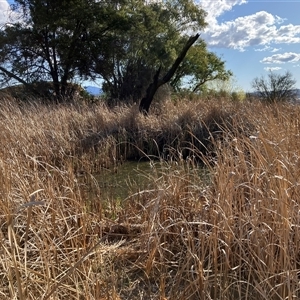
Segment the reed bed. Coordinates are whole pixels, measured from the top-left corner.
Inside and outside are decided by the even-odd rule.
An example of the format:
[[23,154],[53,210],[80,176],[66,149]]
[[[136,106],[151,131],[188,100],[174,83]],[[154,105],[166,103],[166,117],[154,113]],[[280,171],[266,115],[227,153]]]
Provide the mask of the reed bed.
[[[166,101],[159,103],[148,117],[140,116],[136,106],[119,106],[112,109],[101,103],[95,105],[73,104],[54,106],[38,104],[21,104],[3,99],[0,105],[0,196],[0,299],[239,299],[296,299],[300,297],[300,244],[298,239],[300,227],[300,152],[299,125],[300,107],[290,104],[234,103],[225,99]],[[152,172],[144,174],[150,186],[130,194],[126,199],[106,199],[95,176],[104,168],[115,168],[126,159],[151,159]],[[199,175],[199,168],[206,171],[206,176]]]

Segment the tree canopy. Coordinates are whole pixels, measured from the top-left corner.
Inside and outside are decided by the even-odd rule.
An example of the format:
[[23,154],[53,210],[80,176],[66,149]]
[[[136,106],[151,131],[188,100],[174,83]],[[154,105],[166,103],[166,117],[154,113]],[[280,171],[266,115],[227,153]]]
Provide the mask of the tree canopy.
[[[220,59],[215,53],[208,51],[205,42],[201,39],[196,45],[189,50],[185,59],[177,70],[176,75],[173,79],[171,83],[175,90],[179,90],[183,88],[187,89],[187,88],[194,92],[199,92],[201,88],[206,82],[213,81],[218,79],[224,81],[226,81],[233,75],[231,71],[225,69],[225,62]],[[182,81],[186,78],[185,82]]]
[[[190,32],[199,32],[205,28],[205,11],[191,0],[167,0],[160,2],[137,0],[98,1],[94,0],[15,0],[14,9],[20,13],[20,19],[5,26],[0,30],[0,77],[1,83],[6,83],[12,80],[27,85],[40,81],[52,82],[55,93],[57,99],[62,99],[69,95],[67,87],[70,82],[90,79],[103,81],[103,89],[110,97],[122,100],[131,99],[141,99],[159,67],[164,74],[170,69],[181,50],[190,38]],[[183,78],[189,78],[190,82],[188,86],[191,90],[196,91],[206,82],[217,78],[226,79],[231,76],[231,72],[225,70],[225,63],[213,53],[208,51],[203,40],[199,39],[189,51],[186,57],[178,67],[170,84],[178,91],[184,85]]]
[[52,81],[57,97],[65,97],[67,84],[77,76],[83,76],[86,72],[85,67],[85,63],[90,60],[90,53],[92,46],[97,47],[99,52],[103,52],[107,31],[120,27],[124,28],[128,22],[118,11],[114,9],[111,3],[108,4],[96,1],[91,1],[75,0],[71,1],[41,0],[17,0],[14,9],[19,11],[23,17],[20,20],[11,24],[1,31],[0,40],[1,48],[0,53],[2,69],[2,73],[6,75],[6,79],[11,77],[10,73],[15,75],[14,79],[22,83],[31,83],[37,81]]

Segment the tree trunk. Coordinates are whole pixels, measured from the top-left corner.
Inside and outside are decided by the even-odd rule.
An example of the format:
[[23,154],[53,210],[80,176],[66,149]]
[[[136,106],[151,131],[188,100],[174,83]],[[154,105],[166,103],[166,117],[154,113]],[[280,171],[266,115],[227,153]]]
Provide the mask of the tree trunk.
[[153,78],[153,82],[149,85],[146,91],[146,96],[141,100],[139,108],[140,112],[141,112],[145,115],[147,115],[148,114],[151,103],[156,92],[159,87],[159,76],[161,69],[161,65],[158,70],[156,72]]
[[201,35],[197,34],[194,36],[190,37],[179,55],[175,61],[172,66],[163,78],[159,79],[159,75],[161,70],[161,67],[157,70],[153,78],[153,82],[151,83],[147,89],[145,97],[141,100],[140,104],[139,109],[144,115],[148,115],[150,107],[151,104],[154,96],[159,87],[166,83],[170,81],[170,80],[185,57],[187,53],[187,52],[190,48],[196,41],[199,37]]
[[33,85],[29,84],[24,80],[18,76],[6,69],[0,66],[0,71],[1,71],[7,75],[7,76],[16,80],[22,84],[23,84],[25,88],[26,88],[34,94],[38,96],[41,96],[39,92],[36,88],[33,87]]

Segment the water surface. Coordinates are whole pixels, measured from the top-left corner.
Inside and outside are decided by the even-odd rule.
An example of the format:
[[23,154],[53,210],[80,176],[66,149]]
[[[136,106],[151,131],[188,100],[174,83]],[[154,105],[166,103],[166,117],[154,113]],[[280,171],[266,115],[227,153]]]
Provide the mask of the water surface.
[[157,188],[157,184],[163,180],[165,180],[168,175],[178,171],[178,176],[183,176],[191,175],[189,180],[196,182],[189,182],[192,184],[209,180],[208,170],[200,166],[191,166],[186,163],[181,163],[179,164],[175,162],[171,163],[160,161],[128,161],[116,167],[109,169],[103,169],[99,174],[95,175],[95,178],[98,183],[101,193],[101,199],[111,199],[122,200],[133,194],[137,193],[143,190],[147,190]]

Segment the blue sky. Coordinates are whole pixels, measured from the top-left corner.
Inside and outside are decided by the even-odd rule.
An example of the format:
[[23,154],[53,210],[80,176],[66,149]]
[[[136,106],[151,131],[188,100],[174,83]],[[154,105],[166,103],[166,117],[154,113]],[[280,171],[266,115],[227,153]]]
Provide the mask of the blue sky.
[[300,20],[299,16],[300,8],[300,0],[289,1],[285,0],[281,1],[243,0],[200,0],[200,4],[208,13],[207,20],[209,25],[202,36],[206,41],[210,50],[216,53],[226,61],[226,66],[233,71],[238,85],[246,91],[251,91],[251,82],[256,76],[266,75],[270,69],[276,72],[283,73],[289,70],[297,81],[296,87],[300,89]]
[[[255,77],[267,74],[270,69],[276,72],[283,73],[288,70],[292,73],[297,82],[295,87],[300,88],[300,0],[264,0],[198,0],[197,2],[208,12],[207,21],[209,24],[205,31],[201,33],[202,38],[207,42],[209,49],[226,61],[226,67],[234,73],[237,86],[247,91],[251,91],[251,82]],[[8,12],[9,7],[8,3],[12,3],[13,1],[0,0],[0,22],[3,22]]]

